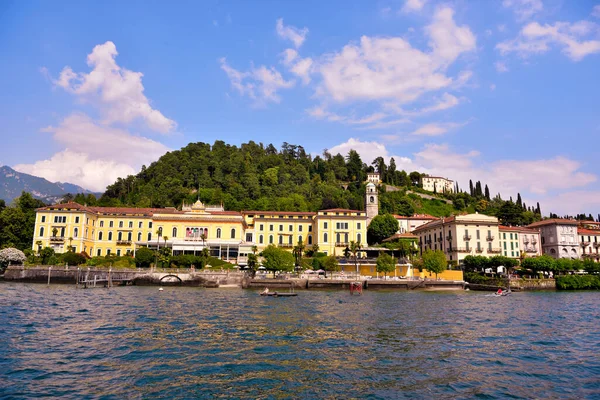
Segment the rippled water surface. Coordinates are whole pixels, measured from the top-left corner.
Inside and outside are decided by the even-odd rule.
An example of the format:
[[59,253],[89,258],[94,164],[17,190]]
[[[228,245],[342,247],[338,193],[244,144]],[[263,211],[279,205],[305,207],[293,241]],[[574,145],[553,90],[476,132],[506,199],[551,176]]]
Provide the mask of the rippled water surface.
[[160,293],[156,287],[126,287],[84,290],[65,285],[37,285],[1,283],[0,296],[0,398],[135,398],[443,398],[600,398],[600,292],[569,293],[517,293],[507,297],[488,297],[482,292],[445,292],[367,291],[361,296],[351,296],[347,291],[304,291],[294,298],[263,298],[255,290],[227,289],[167,288]]

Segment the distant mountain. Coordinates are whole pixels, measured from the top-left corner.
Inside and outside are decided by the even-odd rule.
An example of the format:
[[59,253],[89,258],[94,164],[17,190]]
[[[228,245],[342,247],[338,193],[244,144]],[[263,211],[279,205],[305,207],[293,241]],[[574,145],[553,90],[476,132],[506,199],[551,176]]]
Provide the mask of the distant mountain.
[[0,169],[0,199],[3,199],[8,205],[15,198],[19,197],[22,191],[30,192],[32,196],[48,203],[54,203],[61,199],[67,193],[75,194],[80,193],[88,194],[94,193],[74,184],[57,182],[53,183],[43,178],[23,173],[18,172],[7,166],[2,166]]

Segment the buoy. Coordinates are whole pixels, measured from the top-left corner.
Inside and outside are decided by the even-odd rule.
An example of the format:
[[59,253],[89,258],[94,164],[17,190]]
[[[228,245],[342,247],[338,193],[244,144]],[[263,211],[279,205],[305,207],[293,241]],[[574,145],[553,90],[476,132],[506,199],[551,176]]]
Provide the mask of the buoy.
[[159,291],[163,291],[163,290],[162,286],[160,289],[159,287]]

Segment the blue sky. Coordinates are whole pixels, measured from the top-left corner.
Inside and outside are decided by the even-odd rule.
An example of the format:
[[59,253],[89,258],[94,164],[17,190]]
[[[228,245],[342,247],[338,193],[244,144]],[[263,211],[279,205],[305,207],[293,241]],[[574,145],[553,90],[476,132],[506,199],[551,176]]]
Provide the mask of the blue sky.
[[170,151],[196,141],[238,144],[251,140],[280,146],[284,141],[303,145],[307,151],[319,155],[324,149],[345,154],[354,147],[367,163],[377,156],[393,157],[400,168],[449,177],[467,188],[469,178],[487,183],[492,193],[515,196],[519,191],[527,204],[541,203],[543,213],[600,213],[600,194],[597,159],[600,154],[600,1],[517,0],[479,1],[373,1],[193,1],[62,2],[0,1],[0,130],[3,141],[0,163],[54,181],[68,181],[97,191]]

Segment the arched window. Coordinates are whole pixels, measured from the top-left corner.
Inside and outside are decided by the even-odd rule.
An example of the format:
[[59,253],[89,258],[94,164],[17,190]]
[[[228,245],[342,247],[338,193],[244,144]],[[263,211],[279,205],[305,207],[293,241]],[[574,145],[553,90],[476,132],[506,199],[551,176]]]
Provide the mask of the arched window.
[[361,235],[359,232],[357,235],[357,242],[360,243],[361,243]]
[[152,237],[152,233],[150,231],[147,236],[147,241],[151,241]]
[[260,235],[259,238],[259,244],[263,244],[263,235]]
[[269,238],[269,244],[273,244],[273,235],[270,235]]
[[98,236],[98,240],[100,241],[103,240],[103,232],[99,232]]
[[324,243],[327,243],[328,241],[328,234],[326,233],[324,233]]
[[338,233],[336,235],[336,242],[339,243],[341,242],[341,235],[342,234]]
[[111,241],[112,239],[112,232],[108,232],[108,241]]
[[551,254],[555,254],[556,253],[555,249],[552,249],[550,250]]
[[283,242],[283,236],[279,235],[279,244],[282,244]]
[[128,239],[126,240],[131,241],[132,239],[132,232],[128,232]]
[[231,230],[231,238],[234,239],[236,235],[236,231],[233,227]]
[[141,241],[142,235],[142,233],[140,232],[138,232],[137,241]]
[[221,228],[217,228],[217,238],[221,238]]
[[309,235],[308,238],[308,245],[312,245],[312,235]]
[[78,236],[78,228],[74,228],[74,238],[77,238]]
[[301,236],[299,236],[299,242],[303,242],[303,237]]
[[291,234],[288,238],[289,238],[288,240],[288,244],[292,245],[293,243],[293,238]]
[[42,237],[44,236],[44,227],[41,227],[40,230],[39,236]]
[[177,237],[177,229],[175,226],[172,231],[172,237],[175,238]]

